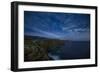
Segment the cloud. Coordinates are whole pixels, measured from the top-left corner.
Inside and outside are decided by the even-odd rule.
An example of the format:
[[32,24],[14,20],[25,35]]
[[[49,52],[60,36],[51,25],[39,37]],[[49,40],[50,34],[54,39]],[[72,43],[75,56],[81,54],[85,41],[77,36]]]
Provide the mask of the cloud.
[[71,26],[62,27],[63,32],[64,31],[67,31],[76,27],[76,25],[69,25]]
[[[42,30],[38,28],[32,27],[28,28],[31,29],[31,32],[26,32],[25,35],[35,36],[39,36],[43,37],[50,38],[60,39],[61,38],[60,35],[55,34],[57,33],[50,32],[43,30]],[[32,31],[33,31],[33,32],[32,33]]]
[[37,12],[27,11],[25,12],[25,16],[24,20],[25,19],[24,23],[25,23],[24,29],[25,35],[38,36],[49,38],[63,39],[66,40],[74,40],[76,41],[79,40],[77,41],[81,40],[79,41],[89,40],[90,36],[90,25],[89,21],[90,19],[90,15],[88,14],[83,14],[67,13],[58,13],[42,12]]
[[[31,31],[32,32],[26,32],[25,35],[34,36],[38,36],[48,38],[55,39],[66,40],[79,41],[86,41],[90,39],[90,35],[88,31],[89,30],[83,29],[79,29],[71,31],[71,29],[69,32],[65,33],[59,33],[49,32],[44,30],[38,29],[40,28],[30,27]],[[84,31],[84,33],[80,33],[80,31]]]

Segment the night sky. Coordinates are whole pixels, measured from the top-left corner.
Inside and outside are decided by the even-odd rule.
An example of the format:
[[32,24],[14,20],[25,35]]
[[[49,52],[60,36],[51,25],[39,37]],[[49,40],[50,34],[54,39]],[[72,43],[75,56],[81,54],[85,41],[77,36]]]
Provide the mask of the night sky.
[[24,35],[31,36],[37,36],[44,37],[52,39],[68,40],[77,41],[89,41],[90,39],[90,15],[88,14],[81,14],[77,13],[79,14],[73,13],[63,13],[47,12],[36,12],[28,11],[24,11]]

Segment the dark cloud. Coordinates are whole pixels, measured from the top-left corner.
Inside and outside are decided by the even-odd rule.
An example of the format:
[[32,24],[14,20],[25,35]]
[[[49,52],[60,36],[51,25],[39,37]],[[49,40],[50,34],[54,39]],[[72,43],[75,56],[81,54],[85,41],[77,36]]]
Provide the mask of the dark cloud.
[[79,40],[77,41],[81,40],[79,41],[89,40],[90,36],[89,37],[90,33],[89,35],[90,31],[90,15],[88,14],[84,14],[68,13],[55,13],[51,12],[53,13],[49,12],[39,12],[25,11],[24,14],[24,31],[25,35],[38,36],[40,36],[50,38],[56,38],[68,40]]

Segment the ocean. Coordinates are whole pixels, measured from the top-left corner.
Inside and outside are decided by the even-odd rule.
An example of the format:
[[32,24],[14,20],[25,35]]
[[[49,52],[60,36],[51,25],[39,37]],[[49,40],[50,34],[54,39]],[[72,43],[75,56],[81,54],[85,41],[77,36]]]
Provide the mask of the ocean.
[[56,50],[53,50],[49,51],[49,56],[55,60],[59,60],[57,59],[61,60],[74,59],[86,59],[90,58],[90,42],[88,41],[70,41],[72,42],[68,42],[66,43],[62,46],[59,45],[59,48],[56,48]]

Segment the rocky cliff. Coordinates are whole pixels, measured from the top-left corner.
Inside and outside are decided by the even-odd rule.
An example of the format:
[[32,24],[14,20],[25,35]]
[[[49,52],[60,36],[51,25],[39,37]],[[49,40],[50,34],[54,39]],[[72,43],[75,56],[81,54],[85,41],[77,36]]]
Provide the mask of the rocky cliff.
[[38,38],[40,39],[36,38],[35,39],[30,37],[25,37],[24,40],[24,61],[39,61],[46,60],[50,60],[49,56],[48,55],[48,49],[51,49],[52,47],[56,47],[60,45],[64,45],[64,40],[52,39],[46,39],[42,38],[44,39],[40,38],[42,39]]

